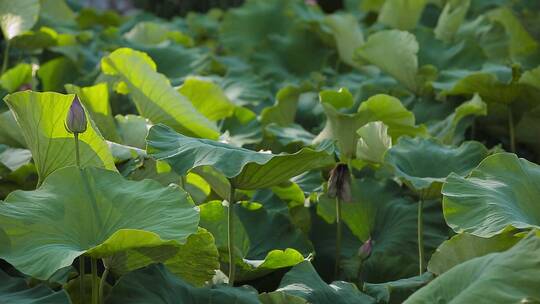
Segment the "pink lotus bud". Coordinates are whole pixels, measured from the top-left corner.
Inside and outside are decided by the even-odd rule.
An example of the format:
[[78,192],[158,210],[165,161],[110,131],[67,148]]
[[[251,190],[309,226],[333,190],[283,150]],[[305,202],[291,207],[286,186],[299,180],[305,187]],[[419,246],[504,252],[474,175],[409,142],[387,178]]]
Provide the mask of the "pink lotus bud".
[[67,114],[65,125],[67,131],[71,133],[84,133],[87,128],[87,120],[86,116],[85,111],[79,100],[78,96],[75,96]]
[[359,248],[358,253],[358,255],[362,261],[366,260],[371,254],[372,250],[372,241],[371,237]]

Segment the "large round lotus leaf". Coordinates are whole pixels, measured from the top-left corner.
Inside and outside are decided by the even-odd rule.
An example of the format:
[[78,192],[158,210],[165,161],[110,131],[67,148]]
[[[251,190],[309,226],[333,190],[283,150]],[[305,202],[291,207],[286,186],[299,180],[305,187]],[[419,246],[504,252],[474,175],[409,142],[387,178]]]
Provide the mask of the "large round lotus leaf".
[[291,295],[306,299],[308,303],[319,304],[333,303],[336,304],[359,304],[376,303],[375,299],[359,291],[354,284],[342,281],[336,281],[330,284],[325,283],[319,276],[310,262],[305,261],[292,268],[283,278],[277,291],[281,291]]
[[10,277],[1,270],[0,271],[0,303],[35,304],[67,304],[71,303],[68,294],[64,291],[55,292],[44,285],[40,285],[30,288],[26,283],[25,279],[21,278]]
[[449,174],[454,173],[463,176],[467,175],[475,167],[487,156],[488,151],[481,143],[472,141],[464,143],[458,147],[444,145],[433,139],[414,138],[404,137],[399,140],[397,144],[388,150],[385,156],[385,161],[395,170],[395,175],[399,177],[418,191],[426,191],[439,193],[438,191]]
[[423,304],[442,303],[537,303],[540,299],[540,249],[540,238],[534,235],[530,235],[505,252],[495,253],[472,259],[454,267],[437,278],[426,286],[415,293],[403,303]]
[[434,274],[439,275],[457,265],[473,258],[485,255],[491,253],[504,251],[510,248],[518,242],[521,238],[510,231],[509,233],[504,233],[488,238],[479,237],[466,233],[457,234],[440,245],[432,256],[428,264],[428,270]]
[[232,146],[215,141],[184,136],[163,125],[156,125],[150,129],[147,139],[148,146],[147,151],[154,158],[165,161],[180,175],[184,175],[191,169],[203,166],[211,166],[218,170],[231,180],[234,187],[241,189],[253,189],[269,187],[285,181],[306,171],[331,165],[334,161],[333,157],[325,151],[317,151],[309,148],[305,148],[294,154],[275,154],[259,152]]
[[519,159],[515,154],[507,153],[499,153],[488,157],[466,178],[455,175],[449,176],[443,188],[443,208],[445,217],[449,226],[457,232],[467,232],[480,237],[490,237],[503,231],[509,226],[517,228],[523,228],[540,227],[540,205],[537,200],[540,196],[540,166],[523,159]]
[[3,245],[0,248],[0,256],[21,271],[40,279],[47,279],[58,269],[71,265],[74,259],[83,254],[97,258],[108,257],[132,248],[153,246],[165,243],[184,243],[188,236],[196,232],[199,219],[199,215],[188,195],[177,187],[164,187],[153,181],[147,180],[138,182],[126,180],[118,173],[97,168],[87,168],[67,167],[56,171],[47,177],[41,187],[33,191],[15,191],[8,196],[5,202],[0,204],[0,240]]
[[186,303],[209,304],[259,304],[256,290],[248,287],[235,288],[224,285],[200,288],[194,287],[172,274],[162,264],[154,264],[152,265],[132,272],[122,277],[114,287],[106,301],[107,304],[122,304],[126,303],[135,304],[179,304]]

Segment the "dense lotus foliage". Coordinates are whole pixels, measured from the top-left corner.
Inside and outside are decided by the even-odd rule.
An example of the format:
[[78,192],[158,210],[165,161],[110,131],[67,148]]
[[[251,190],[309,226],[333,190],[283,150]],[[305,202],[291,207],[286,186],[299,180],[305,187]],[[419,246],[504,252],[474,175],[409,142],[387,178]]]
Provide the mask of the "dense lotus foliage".
[[0,78],[0,227],[0,303],[89,303],[93,304],[146,303],[333,304],[398,303],[540,303],[540,147],[540,1],[531,0],[344,0],[342,10],[325,13],[314,0],[246,0],[241,6],[163,19],[143,11],[118,12],[89,9],[71,0],[0,0],[3,60]]

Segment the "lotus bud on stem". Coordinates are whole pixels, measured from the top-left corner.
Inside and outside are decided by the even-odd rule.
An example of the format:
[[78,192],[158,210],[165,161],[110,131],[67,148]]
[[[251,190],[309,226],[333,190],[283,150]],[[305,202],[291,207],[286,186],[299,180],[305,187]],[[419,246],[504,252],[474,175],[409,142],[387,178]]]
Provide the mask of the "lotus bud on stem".
[[372,252],[373,242],[370,236],[367,241],[362,244],[358,250],[358,251],[357,255],[360,261],[360,265],[358,269],[357,276],[359,283],[362,277],[362,266],[364,262],[368,259]]
[[341,220],[342,207],[340,203],[352,201],[351,188],[351,177],[349,168],[347,164],[339,163],[331,170],[328,185],[328,196],[331,198],[335,198],[336,202],[336,239],[335,262],[334,276],[337,278],[340,266],[341,246],[342,229]]
[[[77,167],[81,168],[80,161],[79,140],[78,135],[85,132],[87,128],[87,120],[85,111],[78,97],[75,96],[69,109],[66,117],[65,126],[66,130],[70,133],[74,134],[75,148],[76,163]],[[84,303],[84,297],[85,289],[84,285],[85,265],[85,260],[83,254],[79,258],[79,282],[80,280],[79,290],[81,299],[81,303]],[[94,280],[92,280],[92,286],[94,290]],[[94,268],[91,270],[94,271]]]

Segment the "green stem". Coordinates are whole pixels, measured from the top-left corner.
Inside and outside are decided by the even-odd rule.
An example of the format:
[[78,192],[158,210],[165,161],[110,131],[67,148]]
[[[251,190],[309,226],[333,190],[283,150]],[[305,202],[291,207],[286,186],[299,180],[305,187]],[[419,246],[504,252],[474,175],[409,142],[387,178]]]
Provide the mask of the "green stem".
[[85,291],[84,283],[85,269],[85,261],[84,256],[81,255],[79,258],[79,283],[80,301],[81,303],[85,303],[84,299]]
[[341,201],[338,196],[337,198],[336,196],[336,241],[335,264],[334,275],[335,279],[337,279],[339,274],[340,264],[341,249],[342,227],[341,220],[342,216],[342,210]]
[[4,74],[5,71],[7,70],[9,58],[10,40],[6,40],[6,45],[4,51],[2,69],[1,73]]
[[234,287],[235,271],[234,248],[234,204],[235,206],[234,198],[235,190],[233,186],[231,185],[229,200],[228,213],[228,240],[229,262],[229,285]]
[[184,175],[180,176],[180,184],[181,188],[185,190],[186,182],[186,177],[187,176]]
[[513,114],[511,110],[512,109],[509,109],[508,114],[509,131],[510,135],[510,148],[512,153],[516,153],[516,148],[515,135],[513,119]]
[[91,258],[91,264],[92,284],[92,304],[99,304],[99,282],[97,270],[97,259],[93,258]]
[[[109,273],[109,269],[106,265],[105,268],[105,269],[101,277],[100,283],[99,286],[99,294],[100,304],[105,304],[104,293],[104,289],[107,277]],[[104,264],[105,266],[105,263]]]
[[421,200],[418,203],[418,221],[417,230],[418,244],[419,266],[419,273],[421,276],[424,270],[424,256],[423,235],[423,199],[419,199]]
[[80,157],[79,144],[78,133],[74,133],[75,146],[76,162],[77,167],[81,168],[80,163]]

